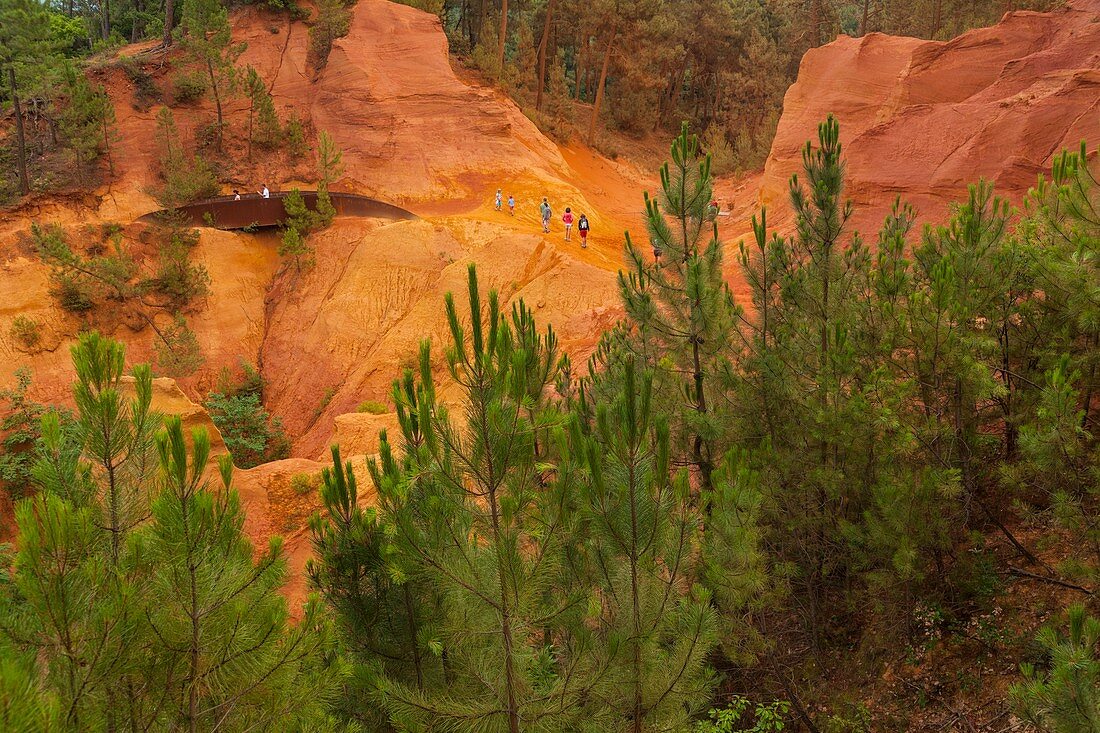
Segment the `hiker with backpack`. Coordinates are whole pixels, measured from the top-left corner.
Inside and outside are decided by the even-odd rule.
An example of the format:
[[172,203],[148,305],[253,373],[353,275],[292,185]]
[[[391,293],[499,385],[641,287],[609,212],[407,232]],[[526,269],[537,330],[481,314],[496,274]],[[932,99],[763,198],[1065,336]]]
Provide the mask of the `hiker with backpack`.
[[581,248],[587,248],[587,238],[590,228],[589,221],[584,213],[582,213],[579,218],[577,224],[578,231],[581,239]]
[[550,233],[550,222],[552,215],[552,210],[546,197],[544,197],[540,206],[540,210],[541,214],[544,233]]

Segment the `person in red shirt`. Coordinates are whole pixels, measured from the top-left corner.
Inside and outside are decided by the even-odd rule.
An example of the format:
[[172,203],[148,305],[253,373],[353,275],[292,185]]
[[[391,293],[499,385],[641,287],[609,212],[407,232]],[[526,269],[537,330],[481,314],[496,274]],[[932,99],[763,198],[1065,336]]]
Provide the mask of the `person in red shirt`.
[[569,207],[567,207],[563,215],[562,220],[564,224],[565,232],[565,241],[570,241],[571,228],[574,222],[574,217]]
[[579,218],[577,225],[581,240],[581,248],[587,248],[587,238],[590,227],[589,221],[584,213],[582,213]]

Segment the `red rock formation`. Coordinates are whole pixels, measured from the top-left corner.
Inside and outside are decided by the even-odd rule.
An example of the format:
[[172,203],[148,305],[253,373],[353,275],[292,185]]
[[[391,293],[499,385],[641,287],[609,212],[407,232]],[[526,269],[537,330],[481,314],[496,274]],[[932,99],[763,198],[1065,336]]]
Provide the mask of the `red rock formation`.
[[[856,207],[855,227],[873,236],[896,195],[914,204],[923,220],[941,221],[950,203],[965,196],[967,185],[982,178],[992,181],[1001,195],[1018,204],[1039,173],[1048,170],[1052,156],[1063,147],[1075,148],[1082,138],[1100,144],[1100,0],[1071,0],[1066,9],[1049,13],[1013,12],[994,27],[973,30],[945,43],[872,34],[861,38],[844,37],[804,55],[797,80],[786,93],[783,112],[760,186],[759,201],[771,208],[770,217],[778,221],[787,215],[787,179],[801,168],[801,148],[808,139],[816,139],[816,125],[830,113],[838,117],[847,165],[847,190]],[[730,226],[730,230],[746,231],[743,221]]]

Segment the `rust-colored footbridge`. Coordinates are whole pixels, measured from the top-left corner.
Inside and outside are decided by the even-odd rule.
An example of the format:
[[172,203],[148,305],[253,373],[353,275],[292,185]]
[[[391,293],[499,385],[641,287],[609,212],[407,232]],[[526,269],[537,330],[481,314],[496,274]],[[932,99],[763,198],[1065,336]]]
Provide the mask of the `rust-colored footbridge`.
[[[194,226],[204,226],[227,230],[247,230],[281,226],[286,218],[284,202],[291,192],[271,192],[269,199],[256,194],[247,194],[236,200],[233,196],[224,196],[198,201],[180,207],[176,210]],[[329,196],[337,216],[402,220],[415,220],[416,215],[398,206],[364,196],[354,194],[330,192]],[[312,210],[316,209],[317,191],[299,191],[307,207]],[[140,217],[139,221],[151,222],[168,213],[163,210],[150,213]]]

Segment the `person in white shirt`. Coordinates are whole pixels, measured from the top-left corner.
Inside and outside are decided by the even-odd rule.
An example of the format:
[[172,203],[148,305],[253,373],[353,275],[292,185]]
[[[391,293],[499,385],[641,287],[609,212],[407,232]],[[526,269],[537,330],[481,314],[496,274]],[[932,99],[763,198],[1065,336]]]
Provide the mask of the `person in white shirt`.
[[233,200],[237,201],[241,200],[241,196],[238,190],[234,188],[233,193]]
[[270,191],[266,185],[267,184],[263,184],[260,194],[264,199],[270,198]]

